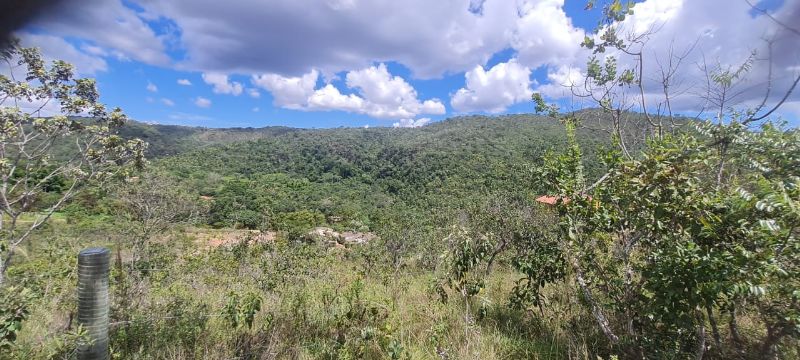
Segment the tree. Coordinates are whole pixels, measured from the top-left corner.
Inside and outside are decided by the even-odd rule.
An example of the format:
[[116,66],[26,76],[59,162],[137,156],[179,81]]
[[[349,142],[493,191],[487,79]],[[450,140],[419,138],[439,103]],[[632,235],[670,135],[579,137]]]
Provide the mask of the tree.
[[[126,117],[118,107],[110,111],[100,102],[95,79],[74,77],[73,65],[58,60],[46,65],[38,49],[21,47],[16,44],[0,53],[0,57],[8,66],[8,76],[0,75],[0,211],[2,215],[0,222],[0,285],[4,283],[4,276],[18,246],[27,240],[33,232],[45,224],[50,217],[87,185],[105,181],[115,176],[126,176],[131,168],[144,166],[145,143],[139,139],[127,140],[117,135],[117,131],[126,121]],[[59,114],[54,116],[40,116],[47,107],[57,107]],[[54,182],[59,184],[58,189],[53,187]]]
[[118,216],[130,220],[129,230],[131,237],[134,263],[146,257],[146,246],[153,236],[164,231],[177,224],[194,222],[203,212],[203,208],[198,205],[198,199],[183,189],[180,185],[166,175],[155,172],[146,172],[118,185],[115,190],[114,196],[119,204]]
[[[605,155],[606,174],[590,183],[584,173],[582,151],[574,133],[588,120],[575,113],[562,113],[557,105],[548,104],[540,94],[533,95],[537,112],[559,119],[567,131],[569,146],[565,152],[546,156],[536,176],[541,186],[557,199],[554,208],[556,242],[546,234],[533,234],[533,238],[514,247],[513,262],[525,276],[514,289],[519,301],[541,306],[537,287],[559,282],[576,287],[581,303],[605,336],[608,348],[632,358],[702,358],[710,348],[720,357],[756,356],[770,358],[797,355],[791,347],[800,336],[800,217],[800,132],[768,119],[794,91],[800,76],[792,78],[782,96],[775,97],[771,65],[762,102],[754,106],[737,108],[731,100],[752,68],[754,54],[737,65],[702,66],[707,80],[702,93],[707,106],[715,111],[709,118],[682,119],[672,113],[670,84],[686,54],[674,55],[660,67],[663,98],[655,99],[645,92],[643,65],[647,34],[622,35],[622,21],[633,12],[633,3],[608,2],[596,37],[587,37],[582,45],[605,57],[603,64],[593,55],[588,61],[584,84],[572,85],[573,95],[588,99],[612,118],[610,123],[597,122],[612,136],[616,146]],[[755,342],[741,340],[737,315],[749,313],[758,323],[748,331],[761,334]],[[619,69],[617,56],[630,57],[631,68]],[[541,244],[551,244],[546,262],[541,257]],[[722,325],[728,325],[728,337],[723,339]],[[652,105],[667,112],[653,111]],[[615,54],[603,54],[611,48]]]

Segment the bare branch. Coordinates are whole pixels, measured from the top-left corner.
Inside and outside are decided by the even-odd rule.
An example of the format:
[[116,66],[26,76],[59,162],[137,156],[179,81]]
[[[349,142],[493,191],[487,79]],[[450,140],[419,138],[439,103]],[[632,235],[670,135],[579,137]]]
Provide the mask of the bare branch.
[[774,22],[779,25],[783,28],[799,36],[800,36],[800,30],[794,28],[782,22],[776,18],[766,10],[758,7],[753,4],[748,0],[744,0],[752,9],[761,13],[765,15]]

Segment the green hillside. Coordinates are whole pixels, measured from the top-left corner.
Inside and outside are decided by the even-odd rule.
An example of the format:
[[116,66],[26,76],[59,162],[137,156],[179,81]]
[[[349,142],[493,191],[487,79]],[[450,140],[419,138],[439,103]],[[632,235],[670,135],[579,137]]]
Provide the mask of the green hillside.
[[135,121],[131,121],[118,132],[125,138],[139,138],[149,143],[147,154],[148,158],[158,158],[178,154],[201,147],[213,144],[252,140],[275,136],[285,132],[295,131],[294,129],[283,127],[251,128],[233,128],[221,129],[172,125],[150,124]]
[[[461,207],[468,203],[502,195],[528,199],[540,193],[531,177],[531,168],[539,162],[546,151],[562,149],[566,142],[563,128],[555,120],[529,115],[511,115],[496,117],[475,116],[454,118],[421,128],[383,128],[295,129],[278,128],[222,130],[138,126],[133,129],[145,134],[158,132],[151,138],[160,144],[161,136],[178,132],[179,143],[197,148],[178,155],[154,160],[154,167],[163,170],[200,195],[216,198],[209,222],[216,225],[234,225],[236,216],[254,217],[258,214],[268,214],[267,227],[282,227],[276,221],[301,211],[312,211],[326,218],[345,218],[344,224],[373,224],[382,213],[380,208],[400,205],[416,209],[421,214],[441,213],[441,210]],[[592,177],[602,169],[592,154],[606,140],[595,132],[586,131],[580,134],[588,154],[585,166]],[[222,201],[234,201],[242,199],[238,210]],[[246,226],[255,228],[265,225],[258,221],[248,221]],[[247,137],[261,139],[249,141],[234,141]],[[238,196],[229,194],[236,189]]]

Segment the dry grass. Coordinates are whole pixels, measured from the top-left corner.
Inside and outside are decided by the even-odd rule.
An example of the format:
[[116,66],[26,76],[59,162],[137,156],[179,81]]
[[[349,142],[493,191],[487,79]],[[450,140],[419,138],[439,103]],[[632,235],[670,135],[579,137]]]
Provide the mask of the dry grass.
[[[515,278],[513,274],[499,270],[488,279],[485,291],[470,301],[466,310],[464,301],[454,295],[447,304],[442,303],[431,287],[437,280],[435,274],[409,271],[395,274],[378,270],[367,272],[352,251],[333,252],[320,248],[314,251],[315,256],[301,257],[303,263],[293,263],[280,275],[276,269],[282,250],[264,243],[237,250],[230,246],[217,248],[200,246],[210,239],[230,239],[234,243],[247,234],[237,231],[191,229],[175,233],[166,241],[159,241],[153,257],[156,264],[163,259],[163,269],[138,278],[129,295],[131,320],[153,323],[141,326],[167,339],[186,324],[163,319],[175,315],[164,310],[172,303],[180,300],[203,305],[205,319],[200,336],[190,344],[168,345],[144,344],[126,357],[177,359],[202,358],[241,358],[250,354],[257,358],[294,359],[330,358],[331,351],[343,354],[343,345],[366,349],[362,355],[367,358],[388,358],[385,342],[361,339],[359,334],[367,328],[376,328],[386,341],[395,340],[403,349],[402,355],[414,359],[497,359],[520,358],[539,359],[562,358],[564,348],[555,337],[530,337],[528,314],[508,310],[507,297]],[[45,358],[53,340],[67,327],[69,317],[74,308],[74,277],[47,280],[53,295],[37,301],[18,341],[20,351],[25,348],[25,358]],[[262,310],[257,314],[252,329],[232,329],[221,314],[231,292],[243,293],[255,291],[263,297]],[[348,301],[356,302],[365,309],[383,314],[380,320],[347,319]],[[261,280],[284,274],[284,280],[270,289],[265,289]],[[479,319],[477,308],[488,303],[487,316]],[[350,298],[355,288],[360,289],[355,300]],[[112,297],[118,293],[112,278]],[[51,264],[62,268],[71,264]]]

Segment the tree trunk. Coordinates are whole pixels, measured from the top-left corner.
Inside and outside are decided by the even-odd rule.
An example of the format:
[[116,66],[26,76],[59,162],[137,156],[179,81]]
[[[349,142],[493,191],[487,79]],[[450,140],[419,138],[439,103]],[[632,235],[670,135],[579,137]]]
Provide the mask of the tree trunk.
[[786,328],[777,329],[771,326],[767,326],[767,334],[766,338],[762,342],[761,354],[764,359],[778,359],[778,355],[777,346],[780,341],[788,332]]
[[1,289],[3,285],[5,280],[5,274],[7,270],[11,254],[9,252],[6,259],[0,259],[0,287]]
[[490,275],[495,259],[500,253],[504,251],[507,245],[507,241],[503,241],[495,247],[487,262],[486,268],[485,271],[486,275]]
[[609,323],[602,310],[594,299],[589,288],[584,278],[581,270],[577,263],[573,260],[573,267],[576,273],[576,278],[584,296],[589,304],[591,305],[591,311],[602,331],[612,344],[618,344],[619,338],[612,330]]
[[704,356],[706,349],[706,333],[704,321],[702,315],[698,314],[697,318],[698,322],[697,333],[697,348],[695,354],[695,360],[702,360]]
[[738,325],[737,322],[735,305],[731,307],[730,312],[729,331],[730,329],[731,338],[738,353],[741,354],[743,353],[742,342],[738,329]]
[[711,325],[713,338],[714,338],[715,346],[718,350],[721,346],[721,339],[717,323],[715,318],[713,315],[713,310],[711,306],[707,306],[706,309],[710,324]]

